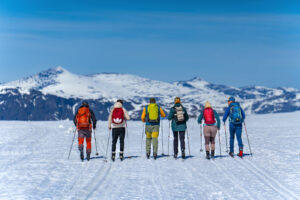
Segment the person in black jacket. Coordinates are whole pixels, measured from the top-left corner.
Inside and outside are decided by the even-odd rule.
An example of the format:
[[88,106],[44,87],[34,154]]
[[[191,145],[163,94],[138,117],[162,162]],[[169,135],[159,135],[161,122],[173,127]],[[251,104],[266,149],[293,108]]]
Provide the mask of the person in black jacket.
[[96,130],[96,123],[97,121],[94,113],[89,107],[88,103],[85,101],[83,101],[82,104],[77,111],[74,117],[73,121],[77,129],[78,135],[78,146],[80,153],[80,157],[83,162],[84,158],[83,147],[84,142],[84,138],[86,138],[86,143],[87,145],[86,150],[87,158],[88,162],[90,160],[91,148],[91,143],[92,129]]

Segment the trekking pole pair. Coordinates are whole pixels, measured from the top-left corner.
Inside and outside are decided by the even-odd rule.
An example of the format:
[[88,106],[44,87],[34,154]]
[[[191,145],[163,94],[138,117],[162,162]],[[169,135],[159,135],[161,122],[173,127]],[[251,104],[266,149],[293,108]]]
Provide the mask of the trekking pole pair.
[[[202,143],[202,135],[203,131],[202,133],[203,129],[202,131],[203,127],[201,123],[200,125],[200,144],[201,144],[200,148],[200,152],[203,152]],[[220,133],[220,132],[218,129],[219,139],[219,144],[220,152],[220,156],[222,156],[221,149]]]
[[[247,132],[246,123],[244,122],[245,133],[246,133],[248,144],[250,152],[251,157],[252,155],[251,147],[249,139]],[[225,134],[226,140],[226,152],[228,152],[227,136],[226,131],[226,124],[224,123]]]
[[[72,142],[69,153],[68,158],[69,159],[71,152],[75,137],[76,133],[76,128],[74,131],[74,134]],[[94,129],[94,137],[95,141],[96,153],[97,157],[99,154],[97,148],[96,134]]]
[[[106,157],[107,160],[108,157],[107,156],[109,144],[110,138],[110,134],[111,136],[112,132],[113,131],[109,130],[109,134],[107,142],[106,155],[105,153]],[[128,129],[127,131],[128,127],[127,129],[127,124],[126,122],[126,126],[125,130],[126,128],[126,133],[125,133],[127,136],[128,148],[128,152],[129,150],[129,142]]]

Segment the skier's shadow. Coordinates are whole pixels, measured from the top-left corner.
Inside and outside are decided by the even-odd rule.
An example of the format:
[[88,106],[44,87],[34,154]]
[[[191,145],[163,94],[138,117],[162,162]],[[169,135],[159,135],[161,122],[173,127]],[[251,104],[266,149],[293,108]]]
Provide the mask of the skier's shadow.
[[125,155],[124,160],[129,159],[133,159],[141,157],[139,156],[126,156]]
[[[243,157],[250,156],[251,156],[251,155],[251,154],[247,153],[245,153],[244,152]],[[254,155],[252,154],[252,155],[252,156]]]
[[224,158],[229,157],[229,155],[216,155],[216,157],[215,155],[213,159]]
[[196,156],[190,155],[188,156],[187,157],[186,155],[185,160],[187,159],[190,159]]
[[170,155],[162,154],[161,155],[157,155],[157,159],[167,157],[171,156]]
[[[167,155],[163,154],[165,155],[159,155],[158,154],[157,159],[166,157],[170,157],[173,155]],[[195,157],[192,155],[188,156],[187,157],[186,155],[185,160],[188,159]],[[182,158],[180,157],[179,157],[177,158]]]
[[[213,159],[219,158],[223,158],[232,157],[228,155],[217,155],[213,157],[215,158]],[[245,153],[244,152],[243,157],[251,156],[251,154]],[[235,157],[238,157],[236,154]],[[252,153],[252,155],[253,155],[253,154]]]
[[[95,156],[90,158],[91,160],[94,159],[105,159],[105,157],[103,156]],[[85,160],[86,160],[86,159],[85,158]]]

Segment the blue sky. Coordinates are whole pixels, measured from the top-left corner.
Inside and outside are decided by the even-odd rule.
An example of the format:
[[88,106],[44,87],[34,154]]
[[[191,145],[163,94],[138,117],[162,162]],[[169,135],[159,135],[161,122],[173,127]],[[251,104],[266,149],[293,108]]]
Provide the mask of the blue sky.
[[282,86],[300,88],[300,1],[269,1],[247,0],[209,1],[98,1],[60,1],[56,0],[42,1],[31,1],[1,0],[0,9],[0,82],[5,82],[22,78],[59,65],[74,73],[81,74],[88,74],[104,72],[130,73],[153,79],[168,81],[186,80],[197,76],[213,83],[235,86],[258,85],[273,87]]

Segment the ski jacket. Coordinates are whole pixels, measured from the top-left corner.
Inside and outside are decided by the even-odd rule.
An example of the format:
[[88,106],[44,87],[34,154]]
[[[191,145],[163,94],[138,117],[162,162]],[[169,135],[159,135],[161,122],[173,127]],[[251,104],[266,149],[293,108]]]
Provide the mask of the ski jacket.
[[[170,112],[168,116],[168,120],[172,120],[172,130],[173,132],[182,131],[186,131],[187,127],[186,123],[189,119],[189,117],[187,113],[186,108],[184,107],[179,103],[178,103],[174,105],[175,106],[170,109]],[[180,107],[181,105],[184,111],[184,117],[185,121],[177,124],[176,121],[176,115],[175,117],[176,112],[175,107]]]
[[[215,120],[216,118],[216,123],[212,125],[219,127],[217,128],[220,129],[220,118],[217,112],[213,109]],[[197,122],[200,124],[201,124],[204,117],[203,115],[203,111],[202,110],[198,118]],[[204,126],[209,126],[206,124],[204,123]],[[212,124],[209,125],[210,127],[211,125]]]
[[[159,122],[155,123],[151,122],[153,123],[147,122],[146,121],[146,113],[147,115],[146,108],[146,107],[144,107],[141,118],[142,122],[146,122],[147,125],[160,125],[160,119]],[[166,117],[166,115],[162,108],[160,106],[159,109],[159,118],[162,117],[164,117],[162,118]]]
[[[230,104],[225,111],[225,113],[223,117],[223,122],[225,123],[227,119],[230,114],[230,110],[232,106],[236,105],[240,106],[240,105],[238,102],[234,102]],[[240,107],[242,116],[242,123],[244,122],[245,118],[245,114],[242,108]]]
[[77,126],[76,119],[77,113],[78,115],[78,110],[83,107],[85,107],[89,108],[90,114],[91,112],[90,123],[92,123],[93,129],[96,129],[96,126],[97,120],[94,113],[89,107],[90,106],[83,105],[81,106],[80,106],[76,112],[75,117],[74,115],[73,121],[75,125],[76,126]]
[[[130,117],[127,112],[125,108],[123,108],[122,104],[120,102],[116,102],[110,112],[108,119],[108,127],[109,129],[114,128],[126,128],[126,120],[130,120]],[[123,110],[124,115],[124,119],[123,123],[119,124],[116,124],[112,123],[112,115],[115,108],[122,108]]]

